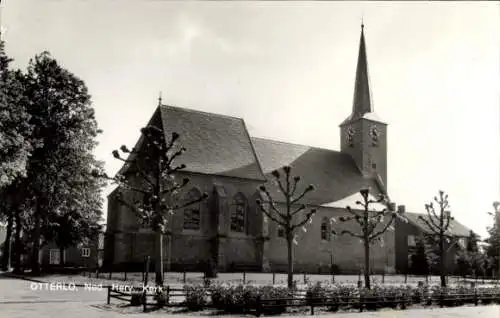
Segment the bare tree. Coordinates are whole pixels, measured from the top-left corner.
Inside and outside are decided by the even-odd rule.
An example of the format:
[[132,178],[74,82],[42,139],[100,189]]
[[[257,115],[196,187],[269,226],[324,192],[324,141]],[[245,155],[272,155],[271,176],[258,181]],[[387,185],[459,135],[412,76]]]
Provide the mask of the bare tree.
[[[300,181],[300,176],[291,176],[291,166],[286,166],[282,168],[284,175],[284,180],[281,180],[281,175],[278,170],[274,170],[272,174],[278,187],[279,191],[283,196],[284,201],[279,201],[272,197],[267,188],[263,185],[258,188],[265,201],[257,200],[260,210],[270,219],[283,229],[287,243],[288,261],[287,267],[288,276],[287,283],[289,288],[293,288],[293,243],[295,238],[296,230],[310,221],[312,216],[316,213],[315,209],[306,210],[307,208],[305,204],[299,204],[299,201],[308,193],[314,190],[314,185],[307,186],[300,194],[296,195],[298,182]],[[278,202],[284,203],[284,209],[281,209]],[[304,211],[305,215],[298,215]]]
[[[364,273],[365,287],[370,290],[370,245],[377,242],[383,243],[382,236],[387,230],[393,230],[393,223],[396,217],[400,217],[404,220],[407,220],[400,216],[396,211],[392,211],[385,208],[381,211],[370,211],[370,205],[377,203],[387,203],[387,198],[381,194],[377,200],[370,199],[369,193],[369,189],[361,189],[360,193],[362,197],[363,201],[356,201],[356,204],[362,207],[361,211],[352,210],[348,205],[346,208],[350,215],[340,217],[338,221],[347,222],[354,220],[358,224],[361,231],[359,232],[355,232],[345,229],[340,231],[340,235],[350,235],[361,240],[364,246]],[[383,224],[386,217],[389,217],[387,223]]]
[[439,211],[437,213],[432,201],[431,203],[425,205],[428,217],[419,216],[419,219],[423,221],[427,226],[430,232],[430,236],[434,238],[438,246],[439,267],[441,286],[446,288],[446,257],[447,251],[445,244],[454,238],[447,232],[451,227],[451,222],[453,218],[448,210],[449,208],[448,194],[445,194],[444,191],[439,191],[439,197],[434,197],[434,201],[438,204]]
[[[113,150],[113,156],[130,166],[126,176],[118,175],[111,179],[117,183],[120,189],[116,197],[117,201],[131,209],[141,219],[145,225],[150,226],[155,233],[155,283],[162,287],[164,266],[163,261],[163,236],[169,233],[167,225],[169,215],[173,215],[175,211],[204,200],[209,196],[205,193],[200,197],[187,202],[179,200],[179,193],[189,182],[189,178],[183,178],[181,182],[177,182],[175,175],[187,166],[183,164],[174,167],[174,160],[182,155],[187,149],[178,145],[179,134],[173,132],[170,140],[166,140],[163,130],[150,124],[141,130],[143,140],[142,147],[129,149],[125,146],[121,146],[120,151],[129,155],[127,159],[123,158],[118,150]],[[140,195],[141,199],[131,202],[124,197],[124,191],[132,192]]]

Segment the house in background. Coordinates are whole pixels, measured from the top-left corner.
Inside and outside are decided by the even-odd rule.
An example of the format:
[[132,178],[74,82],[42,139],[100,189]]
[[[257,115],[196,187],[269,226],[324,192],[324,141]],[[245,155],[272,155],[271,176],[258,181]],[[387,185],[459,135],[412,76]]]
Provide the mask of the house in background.
[[96,269],[102,265],[102,252],[104,249],[104,233],[99,233],[98,238],[97,239],[75,245],[62,250],[58,248],[54,242],[49,242],[41,247],[39,257],[39,261],[43,271],[46,273],[61,267],[84,268]]
[[[409,273],[409,257],[416,247],[418,239],[424,235],[433,233],[425,222],[420,217],[429,220],[429,216],[426,212],[425,214],[407,212],[403,210],[404,215],[409,222],[404,222],[400,220],[396,220],[395,228],[396,272],[401,273]],[[446,262],[446,267],[449,273],[454,272],[456,266],[455,261],[455,257],[458,251],[466,247],[468,238],[471,230],[466,227],[455,220],[451,220],[449,228],[446,234],[454,237],[445,246],[447,251]]]
[[6,242],[5,243],[6,235],[6,226],[0,223],[0,261],[3,257],[3,247]]

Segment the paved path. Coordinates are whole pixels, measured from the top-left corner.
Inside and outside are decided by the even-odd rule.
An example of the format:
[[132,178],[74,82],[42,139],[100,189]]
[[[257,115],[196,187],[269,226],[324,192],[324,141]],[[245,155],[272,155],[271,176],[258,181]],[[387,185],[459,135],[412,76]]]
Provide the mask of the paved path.
[[[23,280],[2,277],[0,281],[0,318],[27,318],[32,317],[49,318],[53,317],[86,318],[108,318],[120,316],[128,318],[143,318],[149,316],[184,318],[182,317],[196,317],[192,315],[167,315],[161,312],[156,312],[149,315],[139,314],[129,314],[123,315],[102,308],[106,300],[106,291],[92,291],[86,290],[82,287],[75,290],[51,290],[45,286]],[[388,312],[364,313],[346,313],[321,315],[321,317],[330,318],[418,318],[426,317],[431,318],[467,318],[471,317],[492,318],[500,318],[500,306],[479,306],[477,307],[460,307],[448,309],[420,310],[412,310]],[[287,316],[279,316],[283,318],[287,318]],[[72,286],[64,285],[68,288]],[[295,318],[299,316],[289,316]]]

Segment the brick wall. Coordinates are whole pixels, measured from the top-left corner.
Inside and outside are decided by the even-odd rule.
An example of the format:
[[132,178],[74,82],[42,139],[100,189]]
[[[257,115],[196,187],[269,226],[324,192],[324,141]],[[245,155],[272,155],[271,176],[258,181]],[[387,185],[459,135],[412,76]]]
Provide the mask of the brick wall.
[[[169,220],[173,234],[172,242],[165,241],[165,259],[170,255],[172,266],[182,264],[192,267],[210,258],[214,236],[219,232],[227,236],[221,250],[223,257],[218,259],[225,262],[224,268],[228,267],[233,263],[260,267],[255,240],[262,230],[262,217],[256,206],[256,189],[261,182],[234,178],[196,174],[184,173],[178,177],[188,176],[191,180],[189,185],[183,190],[185,194],[193,187],[208,194],[209,198],[201,203],[201,227],[199,231],[183,230],[183,211],[177,211]],[[137,243],[132,245],[129,233],[137,233],[141,227],[137,218],[128,208],[116,204],[110,200],[108,214],[112,218],[108,223],[108,229],[115,232],[112,239],[108,239],[110,247],[105,247],[113,257],[112,263],[116,264],[132,262],[142,262],[146,254],[150,255],[153,261],[154,251],[154,238],[143,235],[141,239],[136,239]],[[232,200],[237,193],[243,193],[248,203],[246,233],[234,233],[230,231],[230,216]],[[126,198],[131,201],[139,198],[129,193]],[[167,251],[171,247],[171,252]]]
[[[298,228],[298,245],[293,245],[294,253],[294,265],[296,271],[318,272],[320,267],[329,268],[333,254],[333,263],[339,267],[342,272],[347,273],[359,272],[360,266],[362,267],[364,263],[364,252],[363,245],[359,240],[347,235],[332,237],[330,241],[323,241],[321,238],[321,220],[325,217],[329,219],[333,217],[337,219],[346,213],[344,209],[330,208],[319,208],[317,213],[313,217],[313,221],[305,226],[307,233]],[[384,239],[383,247],[377,244],[371,245],[371,266],[373,271],[383,271],[386,266],[394,268],[394,232],[387,232],[383,235]],[[269,224],[269,229],[270,239],[266,253],[273,270],[285,270],[287,262],[287,250],[285,238],[278,237],[276,224],[271,221]],[[360,229],[358,225],[353,223],[341,223],[337,222],[334,226],[338,233],[342,229],[349,229],[356,233],[360,233]]]

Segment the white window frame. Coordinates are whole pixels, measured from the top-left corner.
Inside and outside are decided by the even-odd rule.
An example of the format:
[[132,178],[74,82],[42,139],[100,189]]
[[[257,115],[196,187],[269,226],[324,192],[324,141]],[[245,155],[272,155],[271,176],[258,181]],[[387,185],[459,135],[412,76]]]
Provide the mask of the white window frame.
[[459,239],[458,237],[458,242],[457,242],[459,246],[460,247],[465,249],[467,247],[466,242],[466,238],[462,237],[460,237]]
[[61,263],[61,259],[60,250],[58,249],[49,249],[49,264],[52,265],[60,265]]
[[91,253],[91,249],[87,247],[83,248],[81,250],[81,256],[84,257],[90,257]]
[[407,238],[407,243],[408,247],[416,247],[417,243],[416,245],[416,236],[414,235],[408,235]]

